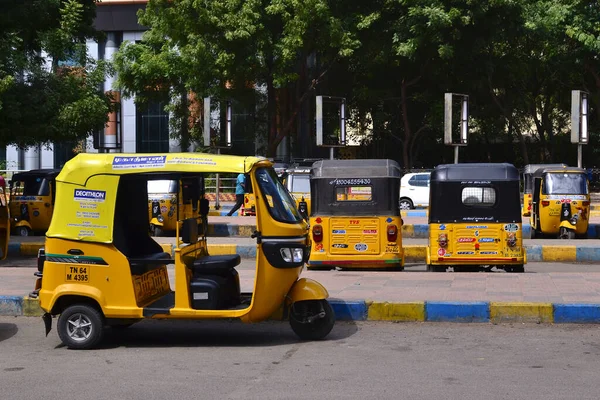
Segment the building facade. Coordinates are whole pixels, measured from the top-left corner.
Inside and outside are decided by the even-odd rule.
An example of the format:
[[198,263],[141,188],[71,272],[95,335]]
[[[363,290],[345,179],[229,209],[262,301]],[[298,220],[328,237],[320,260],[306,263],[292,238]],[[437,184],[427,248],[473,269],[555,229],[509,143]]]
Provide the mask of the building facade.
[[[109,122],[103,132],[98,132],[96,139],[89,137],[84,149],[78,149],[88,152],[99,152],[96,147],[100,147],[100,151],[121,152],[172,152],[181,150],[178,141],[169,137],[169,115],[164,110],[164,103],[155,102],[143,107],[136,106],[133,98],[120,99],[120,109],[109,117]],[[87,41],[88,55],[96,60],[110,60],[121,44],[127,41],[135,42],[140,40],[145,28],[138,24],[137,11],[145,7],[147,0],[103,0],[97,4],[97,12],[94,25],[96,29],[106,33],[104,42]],[[7,170],[26,170],[42,168],[60,168],[76,154],[75,149],[83,146],[77,143],[54,144],[37,146],[27,149],[20,149],[15,146],[7,146],[5,156]],[[114,91],[114,77],[108,77],[104,83],[103,91]]]

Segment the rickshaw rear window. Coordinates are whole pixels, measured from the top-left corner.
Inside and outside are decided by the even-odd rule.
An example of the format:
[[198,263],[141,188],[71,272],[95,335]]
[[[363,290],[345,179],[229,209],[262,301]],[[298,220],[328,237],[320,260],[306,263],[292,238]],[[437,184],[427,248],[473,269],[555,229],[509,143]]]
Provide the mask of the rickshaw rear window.
[[275,172],[272,168],[259,168],[256,172],[256,179],[265,198],[269,207],[269,212],[274,219],[281,222],[293,223],[300,222],[302,218],[297,209],[296,204],[287,190],[279,180]]
[[586,178],[583,174],[571,173],[548,173],[544,181],[543,194],[561,194],[565,195],[569,194],[576,195],[584,195],[588,194],[588,188]]
[[462,202],[464,205],[477,206],[493,206],[496,202],[496,192],[494,188],[490,187],[464,187],[462,190]]
[[336,199],[338,202],[351,201],[372,201],[372,188],[369,186],[348,186],[346,187],[336,187]]
[[148,193],[178,193],[177,186],[177,180],[149,180],[147,184],[148,186]]
[[22,181],[13,183],[13,194],[17,195],[32,196],[46,196],[50,194],[49,186],[47,180],[41,177],[34,178],[29,178]]

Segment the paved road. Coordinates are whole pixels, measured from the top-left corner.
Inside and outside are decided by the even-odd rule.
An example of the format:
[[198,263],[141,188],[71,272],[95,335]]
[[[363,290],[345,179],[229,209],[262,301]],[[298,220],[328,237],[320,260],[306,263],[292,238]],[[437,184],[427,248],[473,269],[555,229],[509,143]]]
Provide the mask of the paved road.
[[155,399],[178,398],[231,399],[392,399],[455,399],[466,400],[525,399],[529,400],[566,399],[597,399],[600,392],[600,382],[597,378],[600,362],[599,332],[596,326],[458,324],[434,323],[337,323],[327,341],[299,343],[286,322],[269,322],[251,326],[230,322],[197,322],[145,321],[121,333],[109,332],[102,348],[88,351],[71,351],[61,346],[55,330],[45,338],[40,318],[0,318],[0,383],[2,398],[14,400],[80,398],[99,399]]

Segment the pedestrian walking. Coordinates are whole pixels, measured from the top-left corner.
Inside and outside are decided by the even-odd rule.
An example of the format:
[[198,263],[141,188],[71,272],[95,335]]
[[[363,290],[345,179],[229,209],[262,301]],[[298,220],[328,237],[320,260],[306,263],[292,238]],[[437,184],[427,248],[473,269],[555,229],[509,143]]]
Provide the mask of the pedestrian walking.
[[237,176],[235,193],[236,197],[236,202],[233,208],[229,212],[226,216],[232,216],[234,212],[235,212],[242,206],[244,201],[245,187],[245,175],[241,173]]

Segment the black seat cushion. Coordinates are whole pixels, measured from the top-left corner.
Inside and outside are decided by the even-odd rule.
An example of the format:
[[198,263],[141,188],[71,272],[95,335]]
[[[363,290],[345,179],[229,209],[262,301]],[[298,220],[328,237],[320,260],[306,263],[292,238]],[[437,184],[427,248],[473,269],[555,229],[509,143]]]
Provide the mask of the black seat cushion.
[[132,257],[128,259],[131,264],[165,264],[170,263],[165,261],[171,261],[171,255],[165,252],[158,252],[160,253],[155,253],[142,256]]
[[241,257],[237,254],[232,255],[205,256],[195,260],[191,268],[195,275],[222,275],[227,273],[241,263]]

